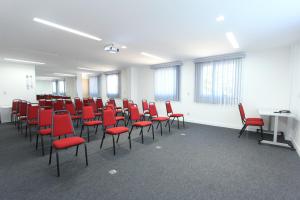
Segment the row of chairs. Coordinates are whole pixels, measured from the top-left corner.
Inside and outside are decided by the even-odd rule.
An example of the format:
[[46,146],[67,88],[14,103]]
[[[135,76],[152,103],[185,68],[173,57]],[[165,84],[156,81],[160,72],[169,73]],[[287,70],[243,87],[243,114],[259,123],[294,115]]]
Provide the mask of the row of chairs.
[[[157,122],[157,129],[160,125],[160,131],[162,136],[162,123],[164,122],[168,125],[170,133],[170,121],[173,117],[172,124],[176,117],[179,125],[179,118],[182,117],[184,127],[184,115],[173,113],[172,107],[170,101],[166,101],[166,108],[168,116],[159,116],[154,102],[149,103],[145,100],[142,101],[143,113],[140,113],[137,104],[134,104],[132,100],[123,99],[123,107],[118,107],[112,98],[103,107],[103,102],[99,98],[95,101],[90,99],[82,101],[76,97],[74,100],[75,104],[71,101],[63,101],[62,110],[55,108],[54,104],[49,106],[33,104],[20,100],[13,100],[12,116],[16,116],[15,123],[22,132],[22,124],[26,123],[26,137],[28,128],[31,142],[31,130],[32,126],[37,126],[38,130],[36,136],[36,141],[35,148],[38,149],[39,137],[42,148],[42,155],[44,155],[44,136],[50,136],[51,143],[49,159],[49,164],[51,164],[52,154],[52,150],[56,151],[57,169],[57,175],[60,176],[59,161],[59,150],[76,146],[76,155],[77,157],[79,145],[85,145],[86,166],[88,163],[86,141],[83,137],[83,130],[87,127],[87,142],[90,142],[89,127],[94,127],[96,135],[99,126],[102,126],[103,136],[100,145],[100,150],[107,135],[111,135],[113,140],[113,153],[116,154],[116,150],[115,145],[119,140],[120,135],[128,132],[129,146],[131,150],[131,134],[134,128],[139,128],[142,141],[144,144],[144,128],[148,128],[148,133],[152,128],[152,137],[154,141],[154,129],[153,124]],[[81,124],[80,136],[76,136],[73,123]],[[118,126],[118,121],[123,121],[123,126]],[[127,128],[131,123],[131,129]],[[82,107],[78,104],[78,102],[81,102]]]

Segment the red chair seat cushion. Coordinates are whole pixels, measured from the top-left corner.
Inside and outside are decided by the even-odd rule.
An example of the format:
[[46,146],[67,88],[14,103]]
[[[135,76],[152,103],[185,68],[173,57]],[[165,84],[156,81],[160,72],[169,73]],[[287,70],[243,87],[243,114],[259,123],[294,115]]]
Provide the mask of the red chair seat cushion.
[[183,117],[185,115],[178,113],[173,113],[175,114],[171,114],[170,117]]
[[125,117],[123,116],[116,116],[116,120],[118,121],[121,120],[125,120]]
[[118,135],[129,131],[130,130],[126,127],[119,126],[121,127],[115,127],[106,129],[106,133],[109,134],[114,135]]
[[55,149],[63,149],[68,148],[70,147],[79,145],[84,143],[86,141],[83,138],[79,137],[68,137],[70,138],[58,139],[60,140],[55,140],[52,144]]
[[259,120],[263,121],[263,119],[261,118],[248,118],[245,120],[250,120],[251,121],[255,120]]
[[28,121],[28,125],[37,125],[38,123],[38,121],[36,120],[31,120],[33,121]]
[[98,112],[94,114],[96,115],[94,116],[102,116],[102,113]]
[[98,120],[94,120],[92,121],[86,121],[82,124],[85,126],[90,126],[101,125],[102,123],[102,121]]
[[150,121],[140,121],[133,123],[133,126],[142,127],[148,126],[152,125],[152,122]]
[[245,124],[248,126],[263,126],[264,125],[264,121],[260,119],[253,119],[249,118],[248,120],[247,118]]
[[43,135],[50,135],[52,131],[52,129],[51,128],[47,128],[45,129],[40,129],[38,132],[38,134]]
[[156,117],[151,120],[156,121],[166,121],[170,119],[167,117]]
[[82,117],[78,115],[72,115],[71,118],[72,120],[76,119],[80,119]]

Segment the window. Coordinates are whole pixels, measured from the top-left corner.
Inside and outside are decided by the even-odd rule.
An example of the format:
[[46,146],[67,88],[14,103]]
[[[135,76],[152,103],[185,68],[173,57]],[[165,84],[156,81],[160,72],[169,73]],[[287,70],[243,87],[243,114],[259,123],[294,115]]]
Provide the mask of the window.
[[167,67],[155,68],[154,71],[154,78],[155,100],[159,101],[170,100],[179,101],[179,71],[180,67],[179,65],[177,66]]
[[58,95],[65,95],[65,81],[63,80],[54,80],[56,81],[52,81],[52,93]]
[[114,73],[116,74],[107,74],[106,77],[106,83],[107,93],[107,97],[112,98],[119,98],[120,96],[120,74],[118,73]]
[[61,95],[65,95],[65,81],[63,80],[59,80],[58,83],[58,94]]
[[241,90],[241,78],[242,62],[243,58],[236,58],[230,59],[211,61],[201,62],[195,64],[195,101],[200,103],[223,104],[237,104],[240,102]]
[[57,82],[56,81],[52,81],[52,93],[55,94],[57,93]]
[[89,80],[89,96],[94,97],[98,97],[99,95],[99,77],[97,76],[92,76],[94,77],[90,77]]

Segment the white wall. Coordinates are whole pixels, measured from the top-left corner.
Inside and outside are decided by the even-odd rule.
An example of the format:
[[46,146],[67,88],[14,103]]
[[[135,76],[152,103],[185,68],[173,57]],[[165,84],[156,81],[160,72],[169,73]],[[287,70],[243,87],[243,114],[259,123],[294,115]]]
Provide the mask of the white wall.
[[289,128],[290,137],[292,138],[294,145],[297,150],[299,155],[300,155],[300,43],[296,44],[291,47],[291,58],[290,62],[292,70],[292,74],[291,78],[292,82],[292,86],[290,102],[290,108],[293,113],[296,114],[296,118],[290,121],[291,122]]
[[36,94],[52,94],[52,81],[50,80],[36,80]]
[[[27,100],[32,102],[36,102],[35,89],[35,66],[33,65],[26,65],[4,62],[0,62],[0,105],[10,105],[12,104],[12,100],[17,98]],[[27,88],[27,83],[26,76],[29,76],[27,75],[32,76],[32,79],[30,85],[32,85],[32,88]]]
[[[289,54],[289,50],[288,46],[283,48],[269,49],[261,51],[247,52],[242,73],[243,79],[242,85],[243,85],[242,101],[248,116],[258,116],[258,109],[262,107],[279,108],[289,109],[290,79]],[[181,100],[178,102],[173,102],[173,109],[175,112],[184,113],[187,121],[211,125],[235,128],[239,129],[242,126],[240,117],[237,106],[230,106],[216,105],[197,103],[194,102],[194,76],[195,64],[191,61],[184,61],[184,64],[181,69]],[[148,67],[141,67],[136,73],[136,81],[138,97],[132,96],[136,99],[133,99],[140,107],[143,97],[149,101],[153,101],[154,97],[154,86],[153,71]],[[160,115],[166,115],[165,106],[164,102],[156,102]],[[284,128],[285,130],[285,126],[280,126]]]

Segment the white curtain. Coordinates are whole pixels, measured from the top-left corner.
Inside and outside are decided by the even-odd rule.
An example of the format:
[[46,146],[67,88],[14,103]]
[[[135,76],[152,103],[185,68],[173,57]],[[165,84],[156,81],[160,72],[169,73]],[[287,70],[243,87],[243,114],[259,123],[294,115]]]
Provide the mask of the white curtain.
[[89,96],[94,97],[98,97],[99,95],[98,90],[99,92],[98,83],[98,77],[96,76],[91,76],[93,77],[89,77]]
[[154,75],[155,95],[155,100],[160,101],[169,100],[173,100],[178,101],[179,99],[179,72],[180,66],[172,66],[174,67],[169,67],[155,68],[154,71]]
[[63,80],[59,80],[58,83],[58,95],[65,95],[65,81]]
[[242,64],[243,58],[238,58],[236,59],[230,59],[214,61],[196,63],[195,68],[195,101],[200,103],[223,104],[229,104],[233,105],[239,103],[241,99],[241,78]]
[[119,98],[120,96],[120,79],[119,81],[120,74],[118,73],[114,73],[116,74],[107,74],[106,77],[106,83],[107,93],[107,97],[112,98]]

